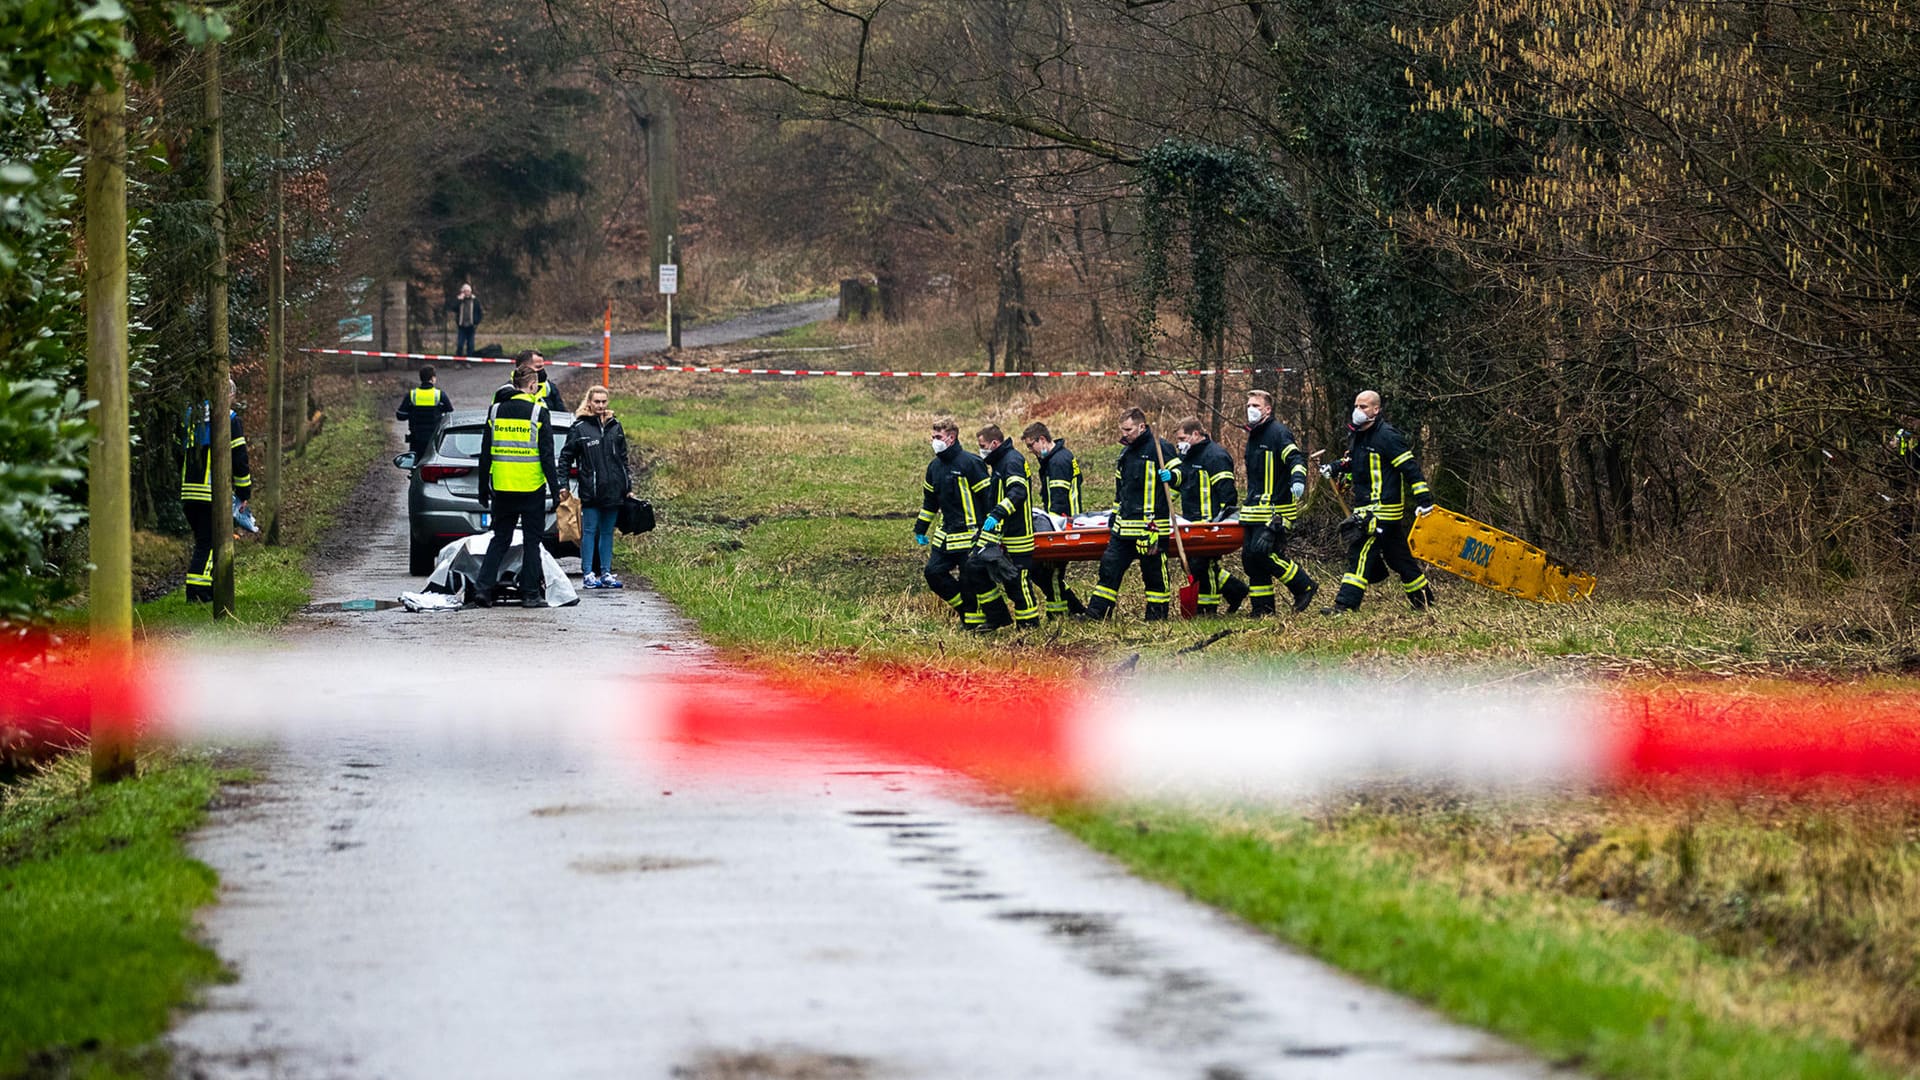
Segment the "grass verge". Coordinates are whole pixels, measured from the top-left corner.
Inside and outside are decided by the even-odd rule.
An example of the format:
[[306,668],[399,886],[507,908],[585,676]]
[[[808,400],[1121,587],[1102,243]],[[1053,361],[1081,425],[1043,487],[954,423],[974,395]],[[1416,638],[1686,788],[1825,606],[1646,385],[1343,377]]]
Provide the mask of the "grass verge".
[[166,1029],[171,1009],[223,970],[217,958],[190,935],[193,911],[214,898],[216,878],[210,869],[188,857],[180,837],[197,823],[222,778],[203,760],[169,754],[149,755],[137,779],[99,788],[89,786],[87,757],[74,753],[16,787],[0,787],[0,951],[0,1075],[94,1076],[164,1075],[164,1053],[152,1044]]
[[1758,1028],[1702,1009],[1686,996],[1680,972],[1725,964],[1690,937],[1655,925],[1614,926],[1607,932],[1542,915],[1523,898],[1471,899],[1412,873],[1408,860],[1371,857],[1360,849],[1324,842],[1303,826],[1241,830],[1167,811],[1053,806],[1047,814],[1056,824],[1145,877],[1172,885],[1371,981],[1427,1002],[1456,1019],[1505,1035],[1561,1064],[1620,1078],[1857,1077],[1892,1075],[1869,1064],[1841,1039]]

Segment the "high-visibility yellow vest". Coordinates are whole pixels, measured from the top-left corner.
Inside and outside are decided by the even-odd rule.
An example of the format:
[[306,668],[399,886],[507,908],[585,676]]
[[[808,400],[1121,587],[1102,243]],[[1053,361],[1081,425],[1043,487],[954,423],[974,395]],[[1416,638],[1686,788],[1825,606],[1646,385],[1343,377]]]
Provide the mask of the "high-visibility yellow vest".
[[411,392],[411,404],[416,407],[430,408],[438,405],[441,393],[437,387],[416,387]]
[[548,380],[542,379],[536,383],[536,389],[533,394],[534,400],[544,404],[550,392],[552,384]]
[[496,413],[490,418],[491,444],[490,476],[492,489],[497,492],[522,493],[540,491],[548,485],[539,455],[539,417],[542,410],[534,396],[522,393],[509,400],[528,402],[535,407],[529,419],[502,417]]

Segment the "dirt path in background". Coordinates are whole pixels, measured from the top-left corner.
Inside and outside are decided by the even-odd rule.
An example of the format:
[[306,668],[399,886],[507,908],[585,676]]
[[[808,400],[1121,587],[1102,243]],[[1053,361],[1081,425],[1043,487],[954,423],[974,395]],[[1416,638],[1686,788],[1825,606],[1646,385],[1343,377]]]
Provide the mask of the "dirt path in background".
[[[255,752],[266,778],[217,806],[192,849],[222,876],[221,902],[203,915],[206,938],[236,973],[170,1036],[178,1075],[196,1077],[1165,1078],[1223,1080],[1289,1077],[1523,1077],[1549,1072],[1526,1055],[1297,955],[1219,914],[1143,882],[958,776],[847,750],[668,751],[638,746],[621,701],[580,692],[584,673],[619,673],[637,679],[727,672],[686,621],[653,592],[588,592],[574,609],[327,612],[302,617],[275,647],[200,658],[254,684],[317,678],[325,687],[325,721],[281,732]],[[403,473],[373,471],[316,574],[319,599],[390,598],[418,583],[406,570]],[[505,688],[542,687],[547,707],[508,727],[460,723]],[[372,652],[400,674],[385,690],[348,673],[342,658]],[[448,372],[456,402],[482,401],[494,371]]]

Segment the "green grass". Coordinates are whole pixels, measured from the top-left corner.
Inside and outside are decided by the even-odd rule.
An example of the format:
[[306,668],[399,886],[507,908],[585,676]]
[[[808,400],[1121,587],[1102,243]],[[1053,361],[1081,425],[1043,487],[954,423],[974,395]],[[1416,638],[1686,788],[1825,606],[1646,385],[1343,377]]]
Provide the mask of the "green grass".
[[192,912],[215,897],[216,876],[206,867],[188,857],[180,837],[199,821],[221,778],[208,764],[186,757],[148,757],[136,779],[100,788],[88,787],[86,757],[73,754],[17,788],[0,788],[0,1001],[0,1076],[164,1076],[164,1053],[150,1044],[166,1029],[172,1009],[201,985],[222,975],[219,959],[192,938]]
[[1145,877],[1167,883],[1362,977],[1432,1004],[1458,1020],[1507,1036],[1557,1062],[1603,1076],[1627,1078],[1866,1077],[1886,1075],[1839,1040],[1768,1030],[1717,1018],[1662,984],[1689,968],[1722,963],[1692,938],[1657,926],[1635,925],[1605,933],[1542,915],[1526,899],[1479,900],[1418,877],[1406,861],[1371,857],[1357,849],[1318,841],[1304,825],[1256,833],[1169,811],[1053,806],[1047,816],[1069,832]]

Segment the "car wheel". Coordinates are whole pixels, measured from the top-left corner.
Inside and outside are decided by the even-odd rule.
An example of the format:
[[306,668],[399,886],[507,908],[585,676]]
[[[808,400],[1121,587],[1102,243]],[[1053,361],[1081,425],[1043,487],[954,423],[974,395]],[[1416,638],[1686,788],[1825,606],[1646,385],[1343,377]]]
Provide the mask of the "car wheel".
[[431,540],[409,535],[409,573],[414,576],[427,576],[433,572],[439,548]]

